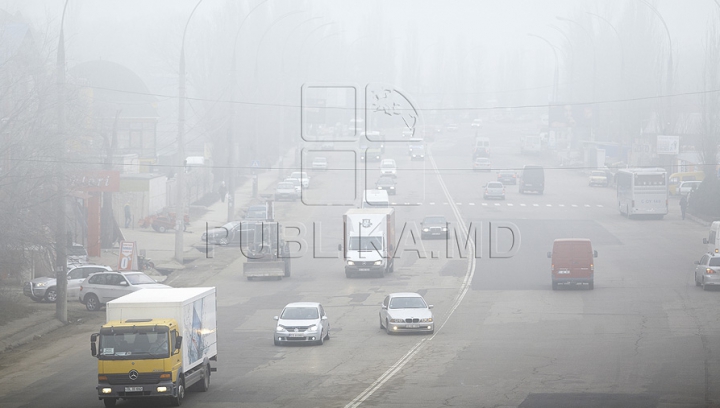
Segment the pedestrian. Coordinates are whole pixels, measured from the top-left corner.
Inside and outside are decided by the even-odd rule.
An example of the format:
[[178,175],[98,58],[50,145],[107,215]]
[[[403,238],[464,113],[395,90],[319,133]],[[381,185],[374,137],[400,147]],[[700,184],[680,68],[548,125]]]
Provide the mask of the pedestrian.
[[679,203],[681,209],[682,217],[683,221],[685,219],[686,211],[688,203],[688,200],[687,195],[682,195]]
[[225,198],[227,193],[227,189],[224,181],[222,181],[220,186],[218,190],[221,202],[225,202]]
[[126,203],[124,207],[125,223],[125,228],[129,228],[129,227],[131,223],[132,216],[131,211],[131,207],[129,203]]

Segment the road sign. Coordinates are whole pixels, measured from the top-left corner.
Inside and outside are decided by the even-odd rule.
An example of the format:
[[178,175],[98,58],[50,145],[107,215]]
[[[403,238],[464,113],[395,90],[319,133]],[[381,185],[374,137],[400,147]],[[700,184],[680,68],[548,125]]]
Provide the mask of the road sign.
[[137,270],[133,267],[137,264],[137,255],[136,250],[137,246],[135,242],[125,241],[120,242],[120,252],[117,271],[128,271]]
[[259,162],[258,160],[253,160],[251,164],[251,167],[254,168],[258,168],[260,167]]

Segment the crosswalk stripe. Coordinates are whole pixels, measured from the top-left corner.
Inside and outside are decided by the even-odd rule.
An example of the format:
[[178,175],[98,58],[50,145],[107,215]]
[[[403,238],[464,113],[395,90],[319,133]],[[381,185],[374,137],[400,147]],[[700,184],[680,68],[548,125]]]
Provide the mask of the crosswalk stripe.
[[508,206],[512,207],[514,205],[511,203],[507,203],[507,207]]
[[520,206],[525,207],[526,205],[527,204],[521,203]]
[[485,203],[481,203],[482,206],[486,206],[489,204]]
[[574,204],[570,205],[573,207],[577,207],[578,206]]
[[546,204],[547,207],[552,207],[552,204]]

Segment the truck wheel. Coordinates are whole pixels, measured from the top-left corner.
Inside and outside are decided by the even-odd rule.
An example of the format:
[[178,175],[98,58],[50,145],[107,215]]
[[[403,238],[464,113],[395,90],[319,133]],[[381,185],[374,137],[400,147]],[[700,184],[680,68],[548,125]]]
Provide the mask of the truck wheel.
[[100,308],[100,304],[99,300],[96,295],[91,293],[86,296],[84,300],[86,307],[87,311],[98,311]]
[[588,286],[589,290],[593,290],[594,288],[594,282],[592,279],[588,284]]
[[47,302],[56,302],[57,298],[57,291],[55,287],[52,287],[48,289],[47,290],[45,294],[44,299]]
[[176,407],[182,405],[182,402],[184,398],[185,391],[184,384],[184,380],[180,377],[179,379],[178,377],[177,390],[177,395],[173,397],[172,396],[171,405]]
[[552,290],[556,290],[558,289],[558,285],[557,282],[552,282]]
[[115,398],[107,398],[103,399],[104,406],[108,408],[115,407],[116,405],[117,399]]
[[207,392],[209,389],[210,383],[210,379],[211,371],[210,366],[209,364],[205,366],[203,376],[204,377],[202,381],[198,385],[198,390],[202,392]]

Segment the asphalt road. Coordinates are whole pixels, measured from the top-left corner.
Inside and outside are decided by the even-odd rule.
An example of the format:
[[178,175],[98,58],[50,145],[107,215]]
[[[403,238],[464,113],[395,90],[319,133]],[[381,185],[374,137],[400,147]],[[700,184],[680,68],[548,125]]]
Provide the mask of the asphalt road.
[[[170,280],[170,284],[218,286],[219,357],[209,393],[187,393],[185,407],[702,407],[720,405],[720,320],[717,313],[720,293],[703,291],[693,285],[692,262],[701,256],[706,228],[680,219],[676,201],[671,200],[671,213],[663,220],[627,220],[614,208],[615,194],[612,188],[589,188],[586,175],[574,170],[556,169],[545,158],[519,155],[519,136],[534,131],[530,126],[489,124],[481,131],[490,136],[492,168],[519,169],[526,163],[545,164],[547,185],[545,195],[520,195],[515,186],[507,186],[505,201],[482,200],[482,186],[496,177],[494,172],[472,172],[471,147],[474,130],[466,129],[444,135],[431,145],[427,161],[410,162],[404,143],[388,144],[385,156],[398,161],[398,194],[391,197],[397,211],[397,230],[402,233],[396,271],[384,278],[346,279],[336,245],[341,241],[343,205],[357,203],[365,185],[372,186],[380,173],[375,165],[339,165],[352,154],[338,142],[333,153],[307,152],[328,157],[329,171],[310,173],[311,185],[302,202],[276,203],[277,218],[296,233],[292,277],[278,281],[246,281],[242,276],[238,248],[216,250],[212,259],[198,259],[196,267]],[[98,407],[103,405],[96,397],[96,361],[89,353],[89,335],[102,324],[103,313],[97,313],[48,337],[4,355],[0,362],[0,407]],[[275,347],[272,342],[273,318],[285,304],[294,301],[319,301],[326,307],[331,325],[331,340],[319,347]],[[548,252],[554,239],[563,237],[589,237],[598,253],[594,288],[551,291]],[[436,334],[389,336],[379,329],[378,308],[386,294],[399,291],[420,292],[435,308]],[[419,240],[419,223],[425,215],[445,215],[460,237],[474,226],[474,251],[452,242]],[[511,237],[505,230],[491,237],[491,227],[503,222],[517,225],[516,254],[509,258],[490,258],[491,245],[500,252],[511,250]],[[156,406],[152,404],[122,402],[117,406]]]

